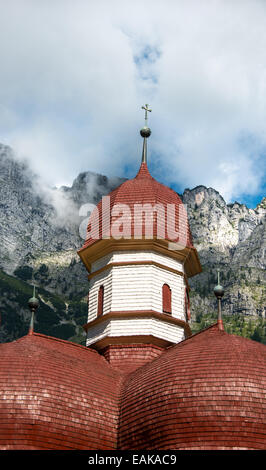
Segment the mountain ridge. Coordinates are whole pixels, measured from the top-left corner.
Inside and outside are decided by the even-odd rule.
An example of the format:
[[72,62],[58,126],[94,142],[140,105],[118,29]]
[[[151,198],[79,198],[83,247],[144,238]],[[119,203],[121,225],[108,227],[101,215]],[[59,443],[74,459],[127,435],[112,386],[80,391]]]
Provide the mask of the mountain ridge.
[[[127,179],[115,177],[110,178],[93,172],[82,172],[73,181],[72,186],[62,186],[58,188],[41,187],[38,178],[26,163],[18,160],[10,147],[0,144],[0,269],[7,275],[29,284],[34,284],[52,296],[60,296],[64,305],[73,299],[85,302],[88,288],[86,272],[76,252],[83,244],[80,231],[80,225],[86,226],[87,204],[96,205],[102,196],[108,194]],[[250,209],[244,204],[236,202],[227,204],[219,193],[213,188],[199,185],[192,189],[186,188],[181,197],[187,208],[194,244],[198,251],[203,269],[201,274],[190,280],[192,316],[196,326],[201,325],[204,317],[216,314],[216,302],[212,290],[217,280],[217,268],[221,269],[221,279],[226,290],[223,302],[223,311],[225,316],[239,315],[256,320],[265,318],[265,231],[266,197],[254,209]],[[2,340],[14,337],[9,327]],[[60,321],[67,322],[67,308],[63,307],[64,314]],[[25,306],[21,306],[21,319],[25,319]],[[0,297],[0,309],[5,308]],[[2,287],[0,295],[6,298]],[[76,330],[80,331],[80,325],[75,325]]]

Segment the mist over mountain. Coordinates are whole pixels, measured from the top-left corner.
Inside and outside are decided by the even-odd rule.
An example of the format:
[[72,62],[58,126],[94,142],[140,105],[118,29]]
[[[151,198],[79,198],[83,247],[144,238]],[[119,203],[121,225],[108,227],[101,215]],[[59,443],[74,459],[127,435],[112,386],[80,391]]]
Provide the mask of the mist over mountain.
[[[86,226],[89,207],[97,203],[126,179],[120,178],[111,178],[88,171],[78,174],[71,187],[50,188],[42,182],[38,175],[34,174],[26,162],[18,160],[10,147],[0,144],[0,310],[1,316],[0,341],[9,341],[26,334],[30,315],[27,306],[33,284],[37,285],[40,304],[36,317],[36,331],[80,342],[84,341],[82,326],[86,321],[88,281],[86,272],[76,252],[83,244],[81,228]],[[228,329],[233,328],[238,333],[265,341],[265,291],[266,197],[253,210],[238,202],[228,205],[215,189],[201,186],[187,189],[180,195],[187,208],[194,244],[198,251],[203,270],[201,274],[190,279],[191,293],[192,325],[195,331],[207,325],[216,316],[216,301],[212,290],[217,281],[217,267],[221,270],[221,281],[225,288],[223,303],[223,313],[228,322]],[[239,326],[231,324],[237,319]]]

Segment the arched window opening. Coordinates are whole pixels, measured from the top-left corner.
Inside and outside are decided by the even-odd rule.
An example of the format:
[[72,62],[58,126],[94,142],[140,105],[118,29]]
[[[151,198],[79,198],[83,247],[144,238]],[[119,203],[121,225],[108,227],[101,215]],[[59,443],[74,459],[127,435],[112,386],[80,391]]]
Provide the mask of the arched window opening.
[[169,286],[170,285],[164,284],[162,288],[162,298],[163,312],[165,313],[172,314],[171,290]]
[[101,285],[98,292],[98,307],[97,316],[99,316],[103,314],[103,310],[104,294],[104,287],[105,286]]
[[185,311],[186,321],[189,321],[191,318],[190,308],[190,304],[189,293],[187,288],[185,288]]

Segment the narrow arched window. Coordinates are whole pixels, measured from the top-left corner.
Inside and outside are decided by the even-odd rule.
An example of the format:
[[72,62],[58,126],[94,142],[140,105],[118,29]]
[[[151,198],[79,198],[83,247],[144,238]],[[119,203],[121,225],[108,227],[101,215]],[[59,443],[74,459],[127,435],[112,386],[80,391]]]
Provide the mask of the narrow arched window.
[[191,319],[190,306],[189,292],[187,286],[185,289],[185,311],[186,321],[189,321]]
[[98,292],[98,307],[97,316],[99,316],[103,314],[103,310],[104,294],[104,287],[105,286],[101,285]]
[[172,313],[171,296],[171,290],[169,286],[170,285],[164,284],[162,288],[162,300],[163,312],[166,313],[170,314]]

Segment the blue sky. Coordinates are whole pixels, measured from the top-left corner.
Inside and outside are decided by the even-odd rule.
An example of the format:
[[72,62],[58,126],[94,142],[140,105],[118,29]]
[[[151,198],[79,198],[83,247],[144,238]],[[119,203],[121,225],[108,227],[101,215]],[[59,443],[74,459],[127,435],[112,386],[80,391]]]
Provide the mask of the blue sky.
[[152,132],[148,146],[149,166],[154,177],[180,191],[200,185],[216,188],[227,202],[238,201],[254,208],[265,194],[266,115],[266,2],[257,0],[230,1],[226,0],[181,0],[125,1],[48,0],[44,2],[33,0],[0,0],[0,142],[12,146],[20,158],[26,157],[34,170],[50,185],[70,185],[79,172],[89,170],[108,175],[133,177],[137,172],[141,156],[142,141],[139,133],[144,121],[143,104],[150,103],[149,121]]

